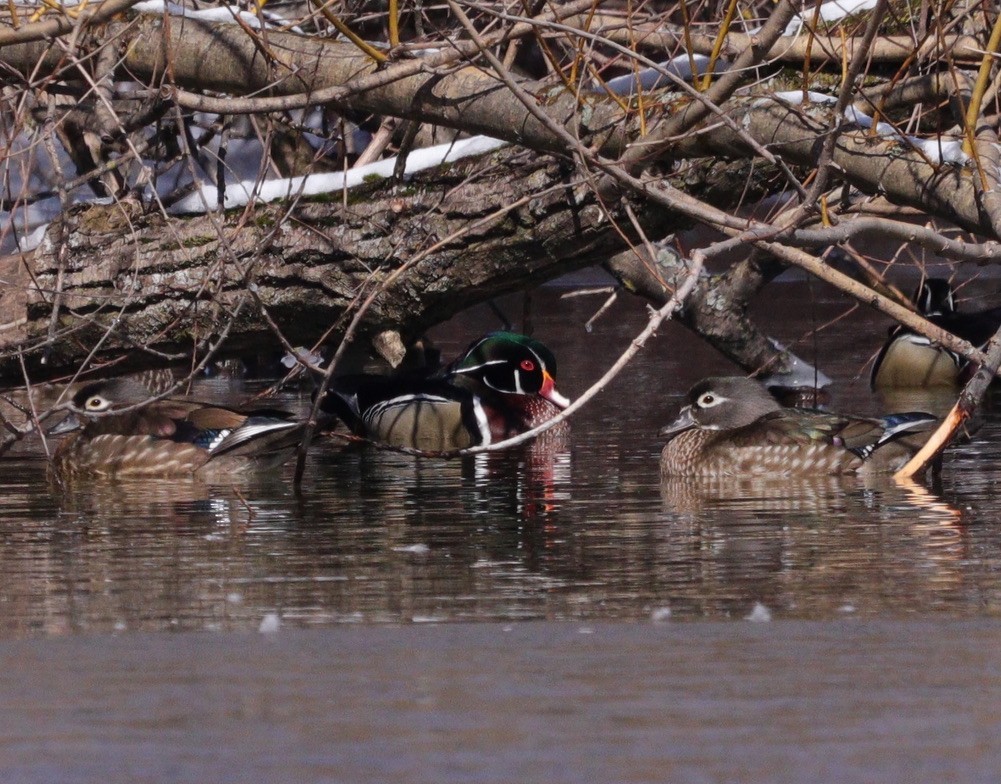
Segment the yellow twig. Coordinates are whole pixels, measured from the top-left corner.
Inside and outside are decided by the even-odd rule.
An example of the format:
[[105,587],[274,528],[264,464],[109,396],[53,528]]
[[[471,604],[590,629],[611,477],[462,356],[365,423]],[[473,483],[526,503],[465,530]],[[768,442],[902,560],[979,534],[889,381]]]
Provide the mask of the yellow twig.
[[41,0],[41,5],[29,19],[30,24],[38,21],[50,10],[62,10],[65,14],[65,10],[54,0]]
[[830,214],[826,195],[822,195],[820,199],[820,205],[822,224],[823,226],[828,227],[833,225]]
[[969,416],[959,402],[957,402],[938,428],[920,450],[913,456],[909,462],[894,475],[894,479],[910,479],[917,475],[923,474],[932,460],[942,451]]
[[714,42],[706,72],[701,85],[703,91],[708,90],[711,83],[715,65],[720,55],[731,24],[736,12],[737,6],[737,0],[730,0],[720,29]]
[[398,0],[389,0],[388,7],[388,36],[390,46],[395,48],[400,45],[399,26],[399,11]]
[[[969,155],[973,155],[977,121],[980,115],[983,99],[988,86],[991,68],[995,55],[1001,45],[1001,13],[996,18],[987,46],[982,59],[965,118],[965,130],[964,151]],[[988,184],[984,182],[984,189]]]
[[353,44],[370,57],[380,63],[386,62],[388,58],[386,54],[380,51],[367,42],[362,39],[355,33],[329,9],[328,4],[323,2],[323,0],[313,0],[314,4],[327,20],[331,24],[343,35],[349,39]]
[[685,0],[679,0],[679,9],[682,19],[682,28],[684,44],[684,51],[688,54],[689,65],[694,85],[697,73],[697,69],[695,61],[695,49],[692,41],[691,26],[691,22],[688,9]]

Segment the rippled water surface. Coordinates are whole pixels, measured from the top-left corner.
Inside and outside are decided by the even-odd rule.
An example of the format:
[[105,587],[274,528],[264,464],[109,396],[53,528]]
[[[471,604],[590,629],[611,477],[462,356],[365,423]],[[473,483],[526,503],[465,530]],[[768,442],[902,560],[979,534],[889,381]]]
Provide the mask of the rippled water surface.
[[[571,440],[464,460],[440,461],[322,442],[314,450],[300,492],[291,487],[291,470],[235,486],[149,482],[54,489],[37,447],[4,459],[0,519],[0,648],[9,673],[0,690],[21,711],[0,734],[0,779],[7,781],[377,781],[533,781],[910,780],[992,780],[1000,737],[988,700],[997,695],[1001,557],[1001,419],[991,407],[972,441],[951,450],[940,478],[918,484],[821,478],[811,482],[660,483],[656,430],[672,418],[684,389],[703,375],[734,370],[677,326],[668,325],[609,387],[573,421]],[[557,353],[560,391],[576,397],[613,362],[646,320],[640,302],[623,299],[588,333],[582,328],[602,298],[559,299],[560,289],[544,289],[530,303],[534,333]],[[857,311],[796,348],[834,377],[833,407],[869,414],[881,408],[867,391],[865,361],[881,344],[886,323]],[[761,308],[776,337],[788,344],[849,309],[848,303],[787,283]],[[487,309],[476,309],[433,333],[447,358],[498,321]],[[215,380],[202,391],[228,399],[253,390]]]

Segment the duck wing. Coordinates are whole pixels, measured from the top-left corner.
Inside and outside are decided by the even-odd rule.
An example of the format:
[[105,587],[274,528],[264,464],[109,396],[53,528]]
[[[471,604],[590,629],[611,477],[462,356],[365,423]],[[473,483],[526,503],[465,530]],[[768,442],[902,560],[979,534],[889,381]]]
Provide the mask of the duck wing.
[[860,417],[801,409],[785,409],[768,415],[744,429],[747,433],[742,435],[744,439],[758,438],[775,445],[800,445],[825,444],[845,450],[864,460],[869,459],[875,451],[891,443],[901,441],[908,442],[908,448],[919,448],[940,420],[927,412],[901,412],[878,418]]
[[463,448],[489,442],[490,432],[483,409],[475,395],[442,379],[413,377],[393,377],[369,375],[344,376],[334,380],[321,403],[321,409],[338,417],[356,434],[394,446],[437,452]]

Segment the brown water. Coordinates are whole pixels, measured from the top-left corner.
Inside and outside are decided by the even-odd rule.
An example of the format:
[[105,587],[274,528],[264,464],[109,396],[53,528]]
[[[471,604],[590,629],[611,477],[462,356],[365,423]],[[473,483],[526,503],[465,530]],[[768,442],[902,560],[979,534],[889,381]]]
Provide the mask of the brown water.
[[[570,444],[443,462],[320,443],[297,495],[287,472],[233,488],[186,482],[103,485],[59,493],[49,485],[39,456],[5,458],[5,492],[0,499],[0,698],[8,708],[0,735],[0,781],[874,781],[994,781],[1001,764],[995,702],[1001,668],[1001,527],[998,522],[1001,418],[990,411],[974,440],[953,450],[938,481],[903,486],[890,480],[660,485],[656,430],[671,418],[686,387],[703,375],[732,369],[673,324],[574,422]],[[614,360],[646,320],[640,302],[624,299],[588,334],[582,328],[601,298],[558,299],[559,289],[533,295],[534,332],[560,357],[559,388],[575,397]],[[864,361],[881,343],[886,323],[859,311],[799,348],[835,379],[834,406],[867,414],[880,408],[867,392]],[[783,284],[763,308],[777,338],[789,343],[849,308],[848,304],[797,284]],[[497,321],[483,308],[435,332],[448,358]],[[230,397],[244,390],[214,383],[204,389]]]

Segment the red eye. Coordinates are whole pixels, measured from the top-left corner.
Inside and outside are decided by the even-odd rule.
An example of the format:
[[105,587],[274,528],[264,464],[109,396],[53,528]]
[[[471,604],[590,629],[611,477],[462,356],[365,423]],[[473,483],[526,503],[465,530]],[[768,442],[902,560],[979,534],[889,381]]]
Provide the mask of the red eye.
[[535,365],[530,359],[524,359],[520,364],[520,368],[526,372],[530,372],[535,370]]

